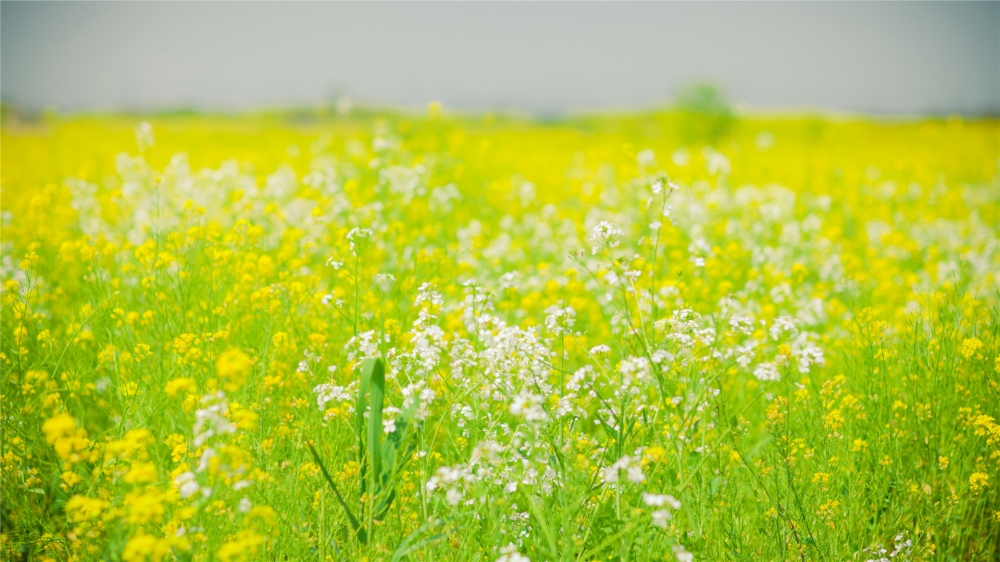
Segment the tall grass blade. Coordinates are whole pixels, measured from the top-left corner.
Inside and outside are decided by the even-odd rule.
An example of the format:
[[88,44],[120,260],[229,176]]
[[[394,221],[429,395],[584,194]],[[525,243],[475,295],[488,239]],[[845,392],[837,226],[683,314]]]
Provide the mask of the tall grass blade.
[[336,497],[343,508],[353,529],[357,534],[359,541],[363,544],[367,544],[367,534],[347,504],[325,466],[321,460],[314,446],[310,443],[308,447],[315,461],[320,468],[322,473],[334,492]]

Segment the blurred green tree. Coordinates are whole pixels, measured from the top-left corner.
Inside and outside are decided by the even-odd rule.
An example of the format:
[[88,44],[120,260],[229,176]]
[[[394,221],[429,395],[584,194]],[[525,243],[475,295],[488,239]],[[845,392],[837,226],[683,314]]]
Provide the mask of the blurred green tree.
[[678,115],[678,120],[680,133],[685,142],[691,144],[706,144],[713,145],[726,136],[735,123],[736,118],[727,97],[719,87],[710,83],[697,83],[681,88],[676,98],[675,105]]

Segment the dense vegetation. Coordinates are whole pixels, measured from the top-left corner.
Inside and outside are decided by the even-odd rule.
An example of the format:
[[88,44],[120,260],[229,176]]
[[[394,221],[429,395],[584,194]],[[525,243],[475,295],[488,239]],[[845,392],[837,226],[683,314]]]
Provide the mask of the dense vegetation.
[[756,117],[709,110],[593,116],[544,122],[494,115],[450,115],[433,105],[425,116],[384,112],[152,116],[5,117],[2,132],[2,559],[7,560],[679,560],[995,560],[1000,554],[1000,133],[998,121],[926,120],[892,122],[828,117]]

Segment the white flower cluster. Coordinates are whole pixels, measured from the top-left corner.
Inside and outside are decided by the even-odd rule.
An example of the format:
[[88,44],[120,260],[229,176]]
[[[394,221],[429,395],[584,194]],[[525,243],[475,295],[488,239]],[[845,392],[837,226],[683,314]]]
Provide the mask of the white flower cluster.
[[673,341],[680,347],[686,349],[692,349],[699,343],[706,346],[713,344],[716,339],[716,333],[713,326],[702,326],[702,316],[689,308],[682,308],[674,311],[669,318],[657,321],[657,328],[667,332],[666,338]]
[[734,334],[749,335],[753,332],[753,321],[749,318],[737,315],[734,315],[730,317],[728,322]]
[[542,397],[523,390],[513,401],[510,406],[510,413],[516,416],[522,417],[529,422],[544,422],[549,420],[549,416],[544,410]]
[[519,553],[518,548],[511,543],[500,549],[500,557],[496,558],[496,562],[530,562],[530,558]]
[[545,322],[546,327],[549,332],[554,335],[567,335],[572,334],[576,319],[576,311],[570,306],[562,307],[556,305],[552,305],[545,310],[546,315]]
[[348,386],[341,386],[330,383],[325,383],[315,386],[313,391],[317,396],[317,404],[320,411],[326,410],[326,404],[333,401],[350,403],[353,393],[352,388],[354,383]]
[[461,483],[474,481],[475,477],[464,466],[455,466],[453,467],[443,466],[438,468],[426,484],[426,488],[428,492],[433,492],[440,488],[446,488],[446,500],[449,505],[457,505],[462,499],[465,494]]
[[410,204],[414,198],[427,195],[426,174],[426,167],[420,164],[412,167],[402,166],[390,166],[380,170],[379,177],[381,185],[386,186],[391,194],[396,197],[405,205]]
[[602,472],[605,482],[612,483],[619,483],[619,472],[624,471],[628,480],[633,483],[638,484],[645,481],[646,477],[639,462],[639,456],[633,457],[626,454],[610,466],[603,469]]
[[143,152],[155,144],[152,125],[149,122],[143,121],[136,126],[134,131],[136,139],[136,143],[140,151]]
[[771,362],[762,362],[754,369],[753,374],[756,378],[762,381],[779,381],[781,377],[776,364]]
[[670,510],[679,510],[681,507],[681,503],[671,495],[654,494],[642,492],[642,502],[648,506],[658,508],[670,508],[668,509],[657,509],[652,514],[652,525],[662,528],[665,528],[672,517]]
[[628,357],[619,362],[618,371],[621,375],[621,384],[620,388],[616,390],[616,394],[625,393],[638,394],[644,390],[645,386],[653,380],[652,371],[652,363],[645,357]]
[[436,398],[436,394],[434,390],[426,386],[425,382],[421,380],[407,385],[400,390],[403,398],[402,409],[406,409],[411,407],[416,401],[417,407],[413,418],[420,421],[426,420],[430,413],[429,406]]
[[221,390],[213,394],[204,395],[201,401],[201,408],[196,411],[195,415],[196,421],[194,431],[195,436],[193,442],[196,447],[200,447],[207,441],[217,435],[235,433],[236,427],[225,417],[228,413],[228,402],[225,395]]
[[[187,498],[198,492],[201,488],[194,473],[190,471],[186,471],[174,478],[173,483],[178,490],[181,498]],[[207,488],[203,492],[204,496],[208,498],[211,494],[211,490]]]
[[[594,242],[609,250],[613,250],[620,245],[620,239],[624,233],[620,229],[609,222],[602,221],[592,229],[590,239]],[[592,255],[596,255],[600,248],[596,245],[592,247]]]
[[677,562],[694,562],[694,555],[685,549],[684,545],[677,544],[672,547],[672,551],[676,558]]
[[378,347],[379,343],[374,330],[370,330],[359,334],[349,340],[345,346],[347,352],[348,360],[352,361],[371,357],[375,357],[378,353]]
[[440,294],[436,292],[431,284],[423,283],[418,290],[418,294],[414,301],[414,306],[419,308],[418,317],[414,322],[411,334],[411,351],[401,354],[400,359],[415,367],[417,376],[427,376],[436,370],[441,361],[441,357],[445,348],[445,334],[442,328],[433,322],[437,317],[435,311],[440,310],[443,305],[443,299]]
[[372,236],[372,232],[371,229],[355,227],[347,233],[346,238],[349,243],[350,249],[356,256],[360,251],[360,245],[363,240],[366,240]]
[[874,547],[862,549],[864,553],[875,554],[878,558],[869,558],[864,562],[890,562],[898,557],[909,556],[913,543],[911,539],[906,539],[905,532],[897,535],[893,540],[893,550],[890,551],[879,544]]
[[[173,483],[181,498],[188,498],[200,492],[203,498],[212,496],[212,489],[199,483],[198,476],[211,468],[231,483],[233,490],[242,490],[252,483],[245,478],[246,467],[242,465],[230,466],[225,458],[221,458],[214,447],[208,446],[203,449],[195,471],[185,471],[174,478]],[[200,407],[195,414],[196,420],[194,430],[195,437],[192,444],[201,447],[224,435],[234,434],[238,429],[227,418],[229,409],[226,395],[221,391],[203,396]]]

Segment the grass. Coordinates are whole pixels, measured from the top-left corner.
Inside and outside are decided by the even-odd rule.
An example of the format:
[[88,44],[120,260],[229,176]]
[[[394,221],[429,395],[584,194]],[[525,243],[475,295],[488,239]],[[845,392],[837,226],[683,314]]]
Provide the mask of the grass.
[[279,113],[233,116],[159,115],[143,126],[135,116],[46,116],[31,122],[5,118],[2,134],[2,488],[0,548],[3,560],[562,560],[988,560],[1000,557],[1000,124],[995,120],[920,120],[728,115],[724,128],[690,113],[601,114],[544,123],[492,115],[454,115],[435,108],[426,116],[385,112],[288,118]]

